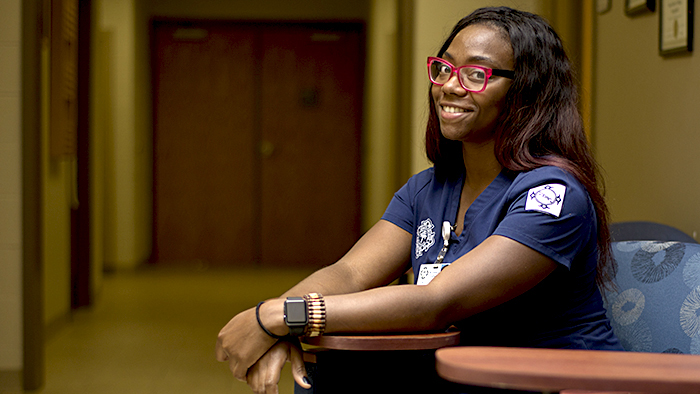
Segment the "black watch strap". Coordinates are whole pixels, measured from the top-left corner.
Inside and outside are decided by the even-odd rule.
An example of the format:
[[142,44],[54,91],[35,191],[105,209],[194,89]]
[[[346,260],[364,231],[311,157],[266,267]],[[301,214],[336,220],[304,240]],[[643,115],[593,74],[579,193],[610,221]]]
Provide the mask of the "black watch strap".
[[284,320],[290,331],[290,335],[295,336],[301,336],[303,335],[309,320],[307,302],[301,297],[289,297],[285,300],[284,307]]
[[297,337],[303,336],[305,330],[305,326],[289,326],[290,333],[289,334],[290,336]]

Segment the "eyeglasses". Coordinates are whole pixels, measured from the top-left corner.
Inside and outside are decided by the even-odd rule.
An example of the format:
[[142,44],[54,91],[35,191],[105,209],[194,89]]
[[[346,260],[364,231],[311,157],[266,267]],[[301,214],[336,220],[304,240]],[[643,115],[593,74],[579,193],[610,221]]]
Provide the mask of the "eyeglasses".
[[493,76],[498,76],[513,79],[515,75],[514,71],[509,70],[495,69],[473,65],[467,65],[459,67],[454,66],[445,60],[437,57],[429,57],[427,65],[429,77],[431,82],[436,85],[441,86],[447,83],[456,72],[461,86],[461,87],[468,91],[475,92],[481,92],[485,90],[489,79]]

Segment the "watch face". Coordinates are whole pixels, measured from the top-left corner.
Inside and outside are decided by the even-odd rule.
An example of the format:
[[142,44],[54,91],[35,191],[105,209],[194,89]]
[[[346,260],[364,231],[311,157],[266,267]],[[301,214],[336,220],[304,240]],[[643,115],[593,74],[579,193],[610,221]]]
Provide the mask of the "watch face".
[[307,322],[306,304],[304,300],[287,300],[285,303],[285,320],[287,324],[301,324],[305,325]]

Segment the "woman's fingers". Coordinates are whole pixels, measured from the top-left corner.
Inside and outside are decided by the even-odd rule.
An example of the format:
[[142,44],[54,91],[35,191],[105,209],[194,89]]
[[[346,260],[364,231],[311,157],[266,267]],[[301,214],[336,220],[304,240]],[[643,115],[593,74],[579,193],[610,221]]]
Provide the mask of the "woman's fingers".
[[306,371],[301,349],[293,343],[287,342],[279,342],[274,346],[254,365],[249,370],[247,376],[247,383],[256,394],[278,394],[279,390],[278,386],[280,379],[282,369],[286,361],[291,362],[292,374],[294,379],[300,387],[307,389],[311,387]]
[[278,385],[280,378],[282,368],[287,360],[289,352],[288,350],[289,344],[285,342],[279,342],[274,346],[264,355],[248,370],[247,379],[247,383],[256,394],[278,394]]
[[289,353],[288,358],[291,364],[291,369],[293,377],[297,384],[302,387],[306,389],[312,388],[311,386],[303,359],[303,355],[301,349],[297,346],[292,344],[289,349]]

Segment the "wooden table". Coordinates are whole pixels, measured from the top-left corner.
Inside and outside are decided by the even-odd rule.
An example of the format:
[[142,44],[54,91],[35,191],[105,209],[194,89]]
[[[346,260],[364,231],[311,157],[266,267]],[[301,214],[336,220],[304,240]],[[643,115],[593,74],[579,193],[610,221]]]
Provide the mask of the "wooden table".
[[567,389],[576,390],[594,390],[657,393],[700,393],[700,355],[580,350],[508,348],[488,347],[456,347],[437,350],[436,355],[436,368],[439,375],[444,379],[462,384],[547,392],[555,392]]
[[456,331],[450,331],[448,332],[408,334],[371,335],[328,335],[309,338],[303,338],[304,343],[310,345],[326,349],[339,350],[364,351],[384,351],[407,350],[422,350],[435,349],[458,345],[460,338],[460,332]]
[[435,370],[435,349],[459,344],[460,332],[433,333],[374,335],[324,335],[319,337],[303,339],[307,372],[313,383],[312,389],[307,391],[296,391],[314,394],[375,393],[404,393],[423,392],[428,393],[450,383],[439,378]]

